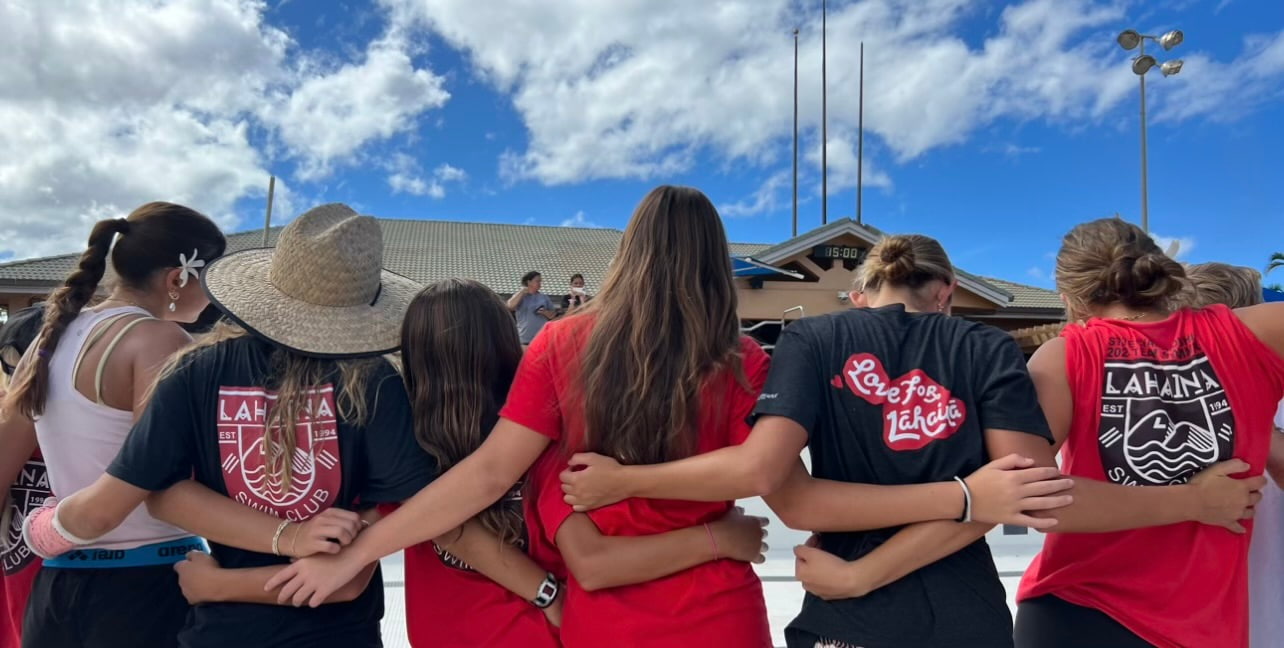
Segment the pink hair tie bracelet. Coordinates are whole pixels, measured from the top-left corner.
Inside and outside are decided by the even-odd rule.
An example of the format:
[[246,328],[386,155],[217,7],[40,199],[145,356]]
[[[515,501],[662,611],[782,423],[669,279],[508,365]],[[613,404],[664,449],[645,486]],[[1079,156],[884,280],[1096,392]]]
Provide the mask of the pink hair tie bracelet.
[[58,499],[51,497],[46,500],[44,505],[29,514],[24,520],[22,528],[23,539],[35,554],[44,559],[52,559],[77,547],[90,544],[92,540],[82,539],[68,532],[57,519],[57,511]]

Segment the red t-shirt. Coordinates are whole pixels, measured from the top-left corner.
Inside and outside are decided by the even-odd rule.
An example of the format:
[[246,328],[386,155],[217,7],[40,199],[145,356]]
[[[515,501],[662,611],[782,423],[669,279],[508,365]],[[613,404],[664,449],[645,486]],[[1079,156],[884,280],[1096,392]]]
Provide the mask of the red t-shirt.
[[[1273,414],[1284,390],[1284,361],[1250,332],[1228,308],[1216,306],[1200,311],[1180,311],[1161,323],[1136,323],[1097,320],[1066,328],[1067,370],[1074,403],[1072,426],[1062,452],[1062,469],[1066,474],[1127,485],[1153,486],[1184,483],[1200,471],[1217,462],[1238,458],[1250,463],[1250,475],[1262,474],[1268,454]],[[1142,638],[1162,648],[1241,648],[1248,645],[1247,554],[1251,533],[1239,536],[1219,527],[1186,523],[1111,533],[1047,535],[1043,549],[1025,573],[1017,600],[1052,594],[1071,603],[1101,610]]]
[[[556,631],[547,621],[542,611],[474,570],[455,556],[439,549],[434,542],[430,541],[405,549],[405,597],[407,630],[411,646],[418,648],[472,648],[480,646],[499,648],[559,648]],[[380,512],[387,515],[400,505],[379,505]]]
[[19,648],[23,616],[36,574],[39,570],[41,562],[25,544],[21,536],[21,524],[27,514],[44,503],[45,499],[51,496],[44,462],[38,450],[31,459],[25,463],[14,482],[9,487],[8,513],[9,527],[0,530],[5,536],[4,550],[0,552],[3,576],[0,580],[0,648]]
[[[561,635],[562,643],[570,648],[603,646],[671,648],[717,646],[770,648],[771,642],[761,584],[749,564],[721,559],[647,583],[587,592],[570,577]],[[553,540],[562,523],[574,512],[563,502],[558,474],[567,464],[568,450],[576,450],[572,441],[584,438],[584,411],[573,403],[572,388],[578,377],[580,356],[592,327],[592,320],[584,316],[549,323],[526,352],[501,416],[570,446],[564,449],[557,445],[550,447],[531,474],[533,507],[528,506],[527,522],[536,548],[535,536],[543,536],[546,550],[557,551]],[[697,452],[702,453],[743,442],[750,432],[748,421],[767,372],[768,358],[754,340],[743,338],[741,346],[744,367],[751,389],[746,390],[729,371],[711,377],[701,393]],[[604,535],[635,536],[667,532],[716,520],[730,509],[732,502],[700,502],[630,499],[587,514]]]

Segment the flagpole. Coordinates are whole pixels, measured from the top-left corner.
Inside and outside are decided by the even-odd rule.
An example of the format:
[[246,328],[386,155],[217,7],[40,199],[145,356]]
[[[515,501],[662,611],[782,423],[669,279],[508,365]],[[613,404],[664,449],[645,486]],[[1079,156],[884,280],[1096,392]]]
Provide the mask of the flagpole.
[[827,35],[827,0],[822,0],[822,225],[827,223],[827,204],[828,200],[827,185],[827,63],[826,57],[827,47],[826,39]]
[[796,237],[798,233],[798,59],[799,29],[795,27],[793,31],[794,41],[794,75],[793,98],[793,174],[792,219],[792,236]]
[[859,98],[858,111],[858,168],[857,191],[856,222],[863,225],[862,214],[863,180],[863,42],[860,43],[860,49]]
[[265,224],[263,232],[262,247],[268,247],[269,243],[269,236],[271,224],[271,219],[274,196],[275,179],[274,175],[270,177],[265,220]]

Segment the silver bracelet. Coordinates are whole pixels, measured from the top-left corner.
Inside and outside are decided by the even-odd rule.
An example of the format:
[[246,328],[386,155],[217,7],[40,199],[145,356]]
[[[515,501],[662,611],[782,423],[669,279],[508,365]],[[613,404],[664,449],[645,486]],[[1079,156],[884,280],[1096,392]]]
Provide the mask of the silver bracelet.
[[278,526],[274,534],[272,541],[272,553],[276,556],[281,556],[279,548],[279,542],[283,532],[291,522],[287,519],[282,521]]
[[560,586],[557,580],[553,574],[549,573],[541,584],[538,592],[535,598],[531,601],[534,606],[540,609],[547,609],[555,602],[560,592]]
[[969,487],[963,478],[956,476],[953,479],[958,482],[963,490],[964,498],[964,507],[962,515],[956,521],[962,523],[968,523],[972,522],[972,513],[973,505],[972,494]]

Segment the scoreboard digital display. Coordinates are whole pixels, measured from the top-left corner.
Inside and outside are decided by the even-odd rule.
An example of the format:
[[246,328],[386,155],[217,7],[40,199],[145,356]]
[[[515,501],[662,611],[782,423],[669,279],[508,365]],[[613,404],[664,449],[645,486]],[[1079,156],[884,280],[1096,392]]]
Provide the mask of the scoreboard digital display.
[[855,246],[835,245],[822,245],[814,248],[812,256],[819,259],[851,260],[858,262],[863,261],[867,253],[867,249]]

